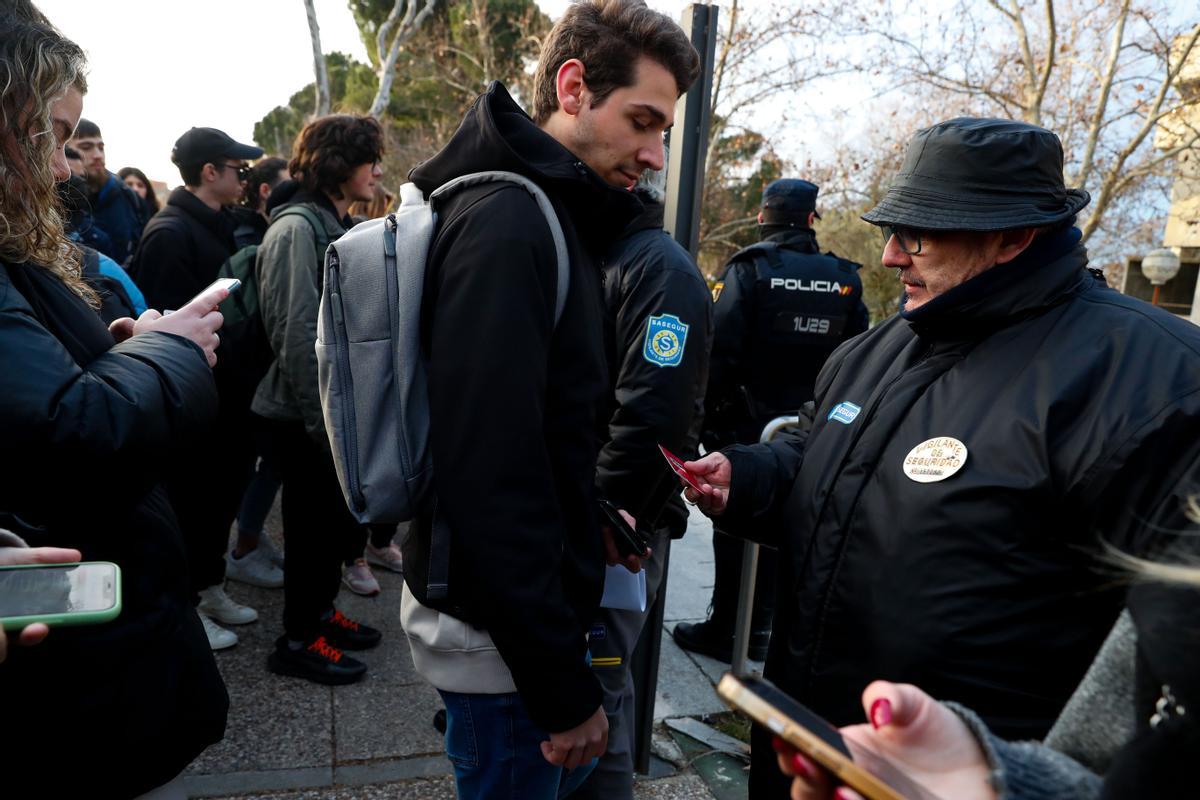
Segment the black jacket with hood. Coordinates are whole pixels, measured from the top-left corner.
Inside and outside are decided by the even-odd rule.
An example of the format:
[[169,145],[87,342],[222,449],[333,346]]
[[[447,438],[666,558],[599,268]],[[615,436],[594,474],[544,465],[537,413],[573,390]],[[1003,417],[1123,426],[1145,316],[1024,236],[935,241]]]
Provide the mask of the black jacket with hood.
[[[666,526],[676,538],[686,529],[687,514],[679,498],[679,482],[657,448],[660,443],[685,459],[696,456],[713,331],[711,298],[706,284],[691,256],[662,229],[664,207],[643,197],[647,209],[626,229],[624,236],[608,253],[604,266],[607,334],[605,340],[614,386],[609,412],[607,437],[598,461],[597,482],[601,495],[632,514],[643,531]],[[679,352],[663,354],[654,350],[654,339],[664,331],[679,342]],[[666,321],[673,327],[660,327]]]
[[586,664],[586,634],[600,599],[605,565],[593,486],[605,396],[610,390],[605,362],[600,257],[642,207],[630,193],[612,187],[531,120],[496,82],[468,110],[459,130],[441,152],[412,171],[411,180],[427,194],[454,177],[477,171],[504,170],[524,175],[545,190],[559,214],[570,254],[570,285],[561,319],[555,327],[556,257],[550,233],[533,199],[519,186],[490,184],[463,189],[437,205],[438,225],[428,260],[422,326],[429,367],[431,435],[438,514],[451,531],[449,602],[428,599],[424,572],[432,513],[420,514],[405,542],[406,584],[422,605],[435,606],[489,633],[532,720],[547,731],[565,731],[587,720],[601,705],[602,689]]
[[171,194],[165,206],[147,223],[128,271],[143,292],[150,307],[160,310],[180,308],[215,280],[221,264],[235,252],[234,219],[226,209],[214,211],[185,187],[178,187]]
[[1163,505],[1177,503],[1181,477],[1200,451],[1200,328],[1109,288],[1090,270],[1077,230],[1071,229],[848,342],[833,354],[817,380],[815,423],[806,438],[765,446],[728,448],[735,479],[723,528],[751,535],[780,534],[778,599],[766,675],[836,725],[863,721],[859,694],[872,678],[915,683],[940,699],[957,701],[975,710],[1005,738],[1042,738],[1084,673],[1112,624],[1122,600],[1119,586],[1098,556],[1100,539],[1132,553],[1146,553],[1151,520]]

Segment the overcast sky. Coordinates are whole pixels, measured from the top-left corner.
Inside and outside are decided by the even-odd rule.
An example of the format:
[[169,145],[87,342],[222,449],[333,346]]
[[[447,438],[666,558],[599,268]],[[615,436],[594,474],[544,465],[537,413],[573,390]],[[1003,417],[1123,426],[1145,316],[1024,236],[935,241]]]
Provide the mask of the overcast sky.
[[[299,0],[134,0],[83,3],[78,0],[34,0],[48,18],[87,52],[89,63],[89,88],[82,113],[101,127],[107,150],[107,165],[113,173],[125,166],[138,166],[152,178],[174,186],[180,183],[177,169],[169,161],[174,140],[193,125],[218,127],[242,142],[252,143],[254,123],[313,79],[312,55],[303,3]],[[345,0],[315,0],[324,52],[343,51],[364,62],[368,58]],[[677,18],[688,3],[684,0],[649,0],[649,5]],[[568,0],[538,0],[540,6],[556,19]]]

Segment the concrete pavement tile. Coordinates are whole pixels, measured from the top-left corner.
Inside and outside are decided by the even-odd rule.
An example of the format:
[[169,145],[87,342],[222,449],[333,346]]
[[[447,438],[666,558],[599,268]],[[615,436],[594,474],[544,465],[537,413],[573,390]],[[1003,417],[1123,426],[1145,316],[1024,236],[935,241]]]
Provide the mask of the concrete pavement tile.
[[693,508],[690,513],[687,533],[683,538],[672,543],[664,619],[669,622],[684,620],[698,620],[706,617],[713,584],[712,528],[710,521]]
[[442,705],[436,690],[424,683],[403,686],[372,681],[369,673],[367,681],[340,689],[334,700],[334,724],[337,763],[382,758],[404,758],[416,755],[440,755],[444,750],[443,738],[432,726],[433,715]]
[[656,721],[667,717],[682,716],[696,716],[725,710],[725,706],[716,695],[712,682],[688,655],[678,647],[668,634],[664,633],[661,646],[658,687],[655,703],[654,717]]

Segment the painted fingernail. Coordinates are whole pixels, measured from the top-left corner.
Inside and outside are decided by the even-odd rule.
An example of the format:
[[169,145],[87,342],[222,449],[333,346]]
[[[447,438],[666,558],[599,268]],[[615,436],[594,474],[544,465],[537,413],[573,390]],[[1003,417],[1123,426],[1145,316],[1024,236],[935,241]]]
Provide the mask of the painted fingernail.
[[872,725],[875,729],[879,729],[891,723],[892,719],[892,712],[890,701],[885,698],[879,698],[872,704],[869,715]]
[[844,787],[839,787],[834,793],[835,800],[860,800],[859,796]]
[[789,745],[777,736],[772,737],[772,745],[774,750],[778,753],[787,753],[790,749]]
[[799,753],[795,753],[792,758],[792,764],[793,768],[799,777],[810,780],[815,776],[815,768],[806,758]]

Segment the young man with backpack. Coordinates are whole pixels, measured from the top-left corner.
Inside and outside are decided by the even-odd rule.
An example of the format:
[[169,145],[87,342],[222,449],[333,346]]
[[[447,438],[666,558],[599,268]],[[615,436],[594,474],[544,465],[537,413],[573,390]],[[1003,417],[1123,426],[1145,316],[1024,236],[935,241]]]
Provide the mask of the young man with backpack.
[[341,564],[344,554],[360,546],[367,532],[351,515],[341,493],[322,414],[315,347],[325,249],[352,225],[346,209],[356,200],[371,200],[380,171],[384,135],[377,121],[366,116],[332,115],[312,121],[298,134],[288,168],[292,179],[279,185],[272,194],[272,222],[257,252],[256,270],[259,314],[275,358],[256,391],[251,409],[265,420],[280,469],[285,544],[283,633],[267,660],[270,670],[325,684],[348,684],[365,676],[366,665],[342,652],[377,646],[381,632],[348,618],[333,607],[341,579]]
[[[401,614],[417,670],[440,690],[447,709],[446,743],[460,798],[511,797],[551,800],[575,787],[607,745],[607,727],[600,683],[588,667],[587,635],[601,596],[607,554],[593,484],[608,385],[600,265],[605,251],[642,208],[629,190],[644,170],[663,167],[662,135],[672,120],[676,101],[697,76],[700,60],[677,24],[637,0],[586,0],[569,6],[546,40],[538,66],[532,120],[497,82],[475,101],[455,135],[439,154],[412,171],[411,179],[427,197],[448,181],[472,173],[500,170],[516,173],[540,187],[555,208],[569,256],[569,280],[561,313],[556,313],[559,282],[555,238],[532,194],[516,183],[490,182],[462,187],[434,205],[438,225],[429,248],[422,313],[422,339],[428,359],[429,433],[433,467],[433,499],[418,514],[404,543],[405,583]],[[448,581],[442,586],[429,569],[436,530],[449,532]]]
[[[129,270],[152,308],[179,309],[216,279],[222,266],[235,252],[234,221],[227,208],[241,200],[247,160],[262,156],[262,149],[238,142],[216,128],[193,127],[176,141],[171,160],[178,166],[185,185],[174,190],[163,209],[146,225]],[[207,438],[209,445],[166,479],[169,496],[184,533],[192,589],[213,650],[231,647],[239,641],[237,635],[215,623],[246,624],[257,620],[257,611],[232,600],[224,591],[226,548],[230,529],[253,466],[254,453],[249,414],[249,395],[229,347],[221,347],[214,373],[221,402],[218,417]]]

